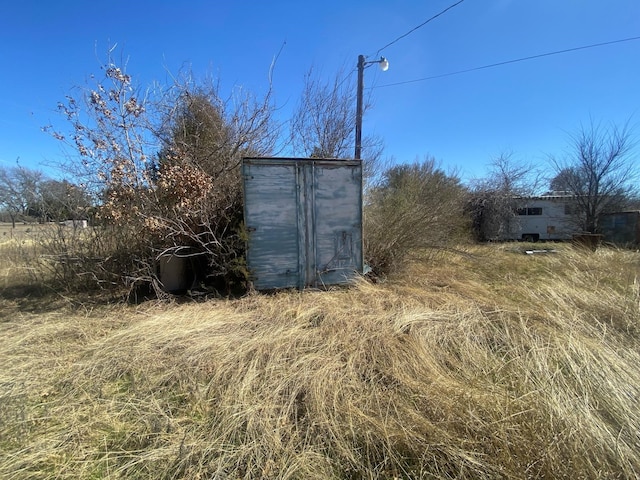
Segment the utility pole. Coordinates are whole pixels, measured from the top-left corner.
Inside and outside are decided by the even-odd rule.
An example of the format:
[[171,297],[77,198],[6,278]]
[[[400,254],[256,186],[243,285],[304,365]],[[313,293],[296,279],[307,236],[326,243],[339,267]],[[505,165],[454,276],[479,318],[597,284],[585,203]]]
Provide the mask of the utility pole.
[[357,85],[356,125],[355,128],[355,151],[354,158],[358,160],[361,159],[362,141],[363,100],[364,78],[364,72],[365,66],[375,63],[378,63],[382,71],[386,71],[389,67],[389,63],[384,56],[378,60],[366,62],[364,55],[359,55],[357,67],[358,72]]

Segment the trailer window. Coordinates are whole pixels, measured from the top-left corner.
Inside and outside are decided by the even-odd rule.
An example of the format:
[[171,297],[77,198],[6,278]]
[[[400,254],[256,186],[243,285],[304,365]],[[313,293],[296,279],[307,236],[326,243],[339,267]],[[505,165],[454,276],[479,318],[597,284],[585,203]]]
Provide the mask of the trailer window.
[[542,215],[542,207],[531,207],[529,208],[518,208],[517,210],[517,214],[520,215]]

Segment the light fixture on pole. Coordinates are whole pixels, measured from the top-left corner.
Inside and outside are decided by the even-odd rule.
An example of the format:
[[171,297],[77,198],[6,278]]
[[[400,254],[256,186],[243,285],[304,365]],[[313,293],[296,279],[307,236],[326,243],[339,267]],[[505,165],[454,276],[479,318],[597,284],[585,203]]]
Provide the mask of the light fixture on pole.
[[385,57],[381,56],[379,60],[371,61],[366,61],[364,55],[359,55],[357,69],[358,69],[357,90],[356,122],[355,133],[355,159],[361,159],[361,154],[362,128],[363,106],[364,73],[365,66],[377,63],[382,71],[387,71],[389,67],[389,62]]

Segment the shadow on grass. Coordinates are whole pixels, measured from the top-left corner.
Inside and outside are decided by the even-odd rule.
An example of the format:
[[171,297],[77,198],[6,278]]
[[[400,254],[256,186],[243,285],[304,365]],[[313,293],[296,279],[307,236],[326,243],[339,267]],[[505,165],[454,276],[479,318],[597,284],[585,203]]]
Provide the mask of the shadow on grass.
[[0,299],[3,305],[4,315],[0,315],[0,318],[6,318],[6,313],[12,309],[17,311],[31,313],[45,313],[60,309],[68,305],[68,301],[50,289],[40,285],[25,283],[23,284],[14,284],[0,289]]
[[117,289],[91,290],[72,292],[56,288],[52,285],[23,282],[0,287],[0,322],[10,319],[12,312],[18,312],[34,314],[42,314],[64,309],[72,310],[84,307],[122,304],[137,305],[149,302],[173,302],[182,303],[205,302],[209,300],[223,298],[232,299],[239,298],[247,294],[246,290],[220,292],[212,288],[204,288],[200,290],[192,290],[172,294],[154,291],[150,286],[146,285],[128,290],[124,288]]
[[122,295],[112,292],[104,291],[71,293],[58,290],[48,285],[28,283],[17,283],[0,288],[0,321],[7,319],[11,311],[36,314],[47,313],[63,309],[73,309],[83,306],[92,305],[92,306],[122,303],[124,299]]

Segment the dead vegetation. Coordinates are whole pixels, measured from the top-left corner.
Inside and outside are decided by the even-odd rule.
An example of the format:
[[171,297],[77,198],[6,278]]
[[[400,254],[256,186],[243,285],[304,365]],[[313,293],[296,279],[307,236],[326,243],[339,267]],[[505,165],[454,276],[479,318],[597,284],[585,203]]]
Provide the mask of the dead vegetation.
[[3,294],[0,303],[0,477],[21,479],[70,478],[354,478],[635,478],[640,469],[640,382],[638,253],[602,249],[592,253],[561,245],[553,255],[524,255],[516,244],[475,246],[413,263],[403,274],[374,285],[363,281],[352,287],[325,292],[290,292],[200,303],[67,307],[34,313]]

